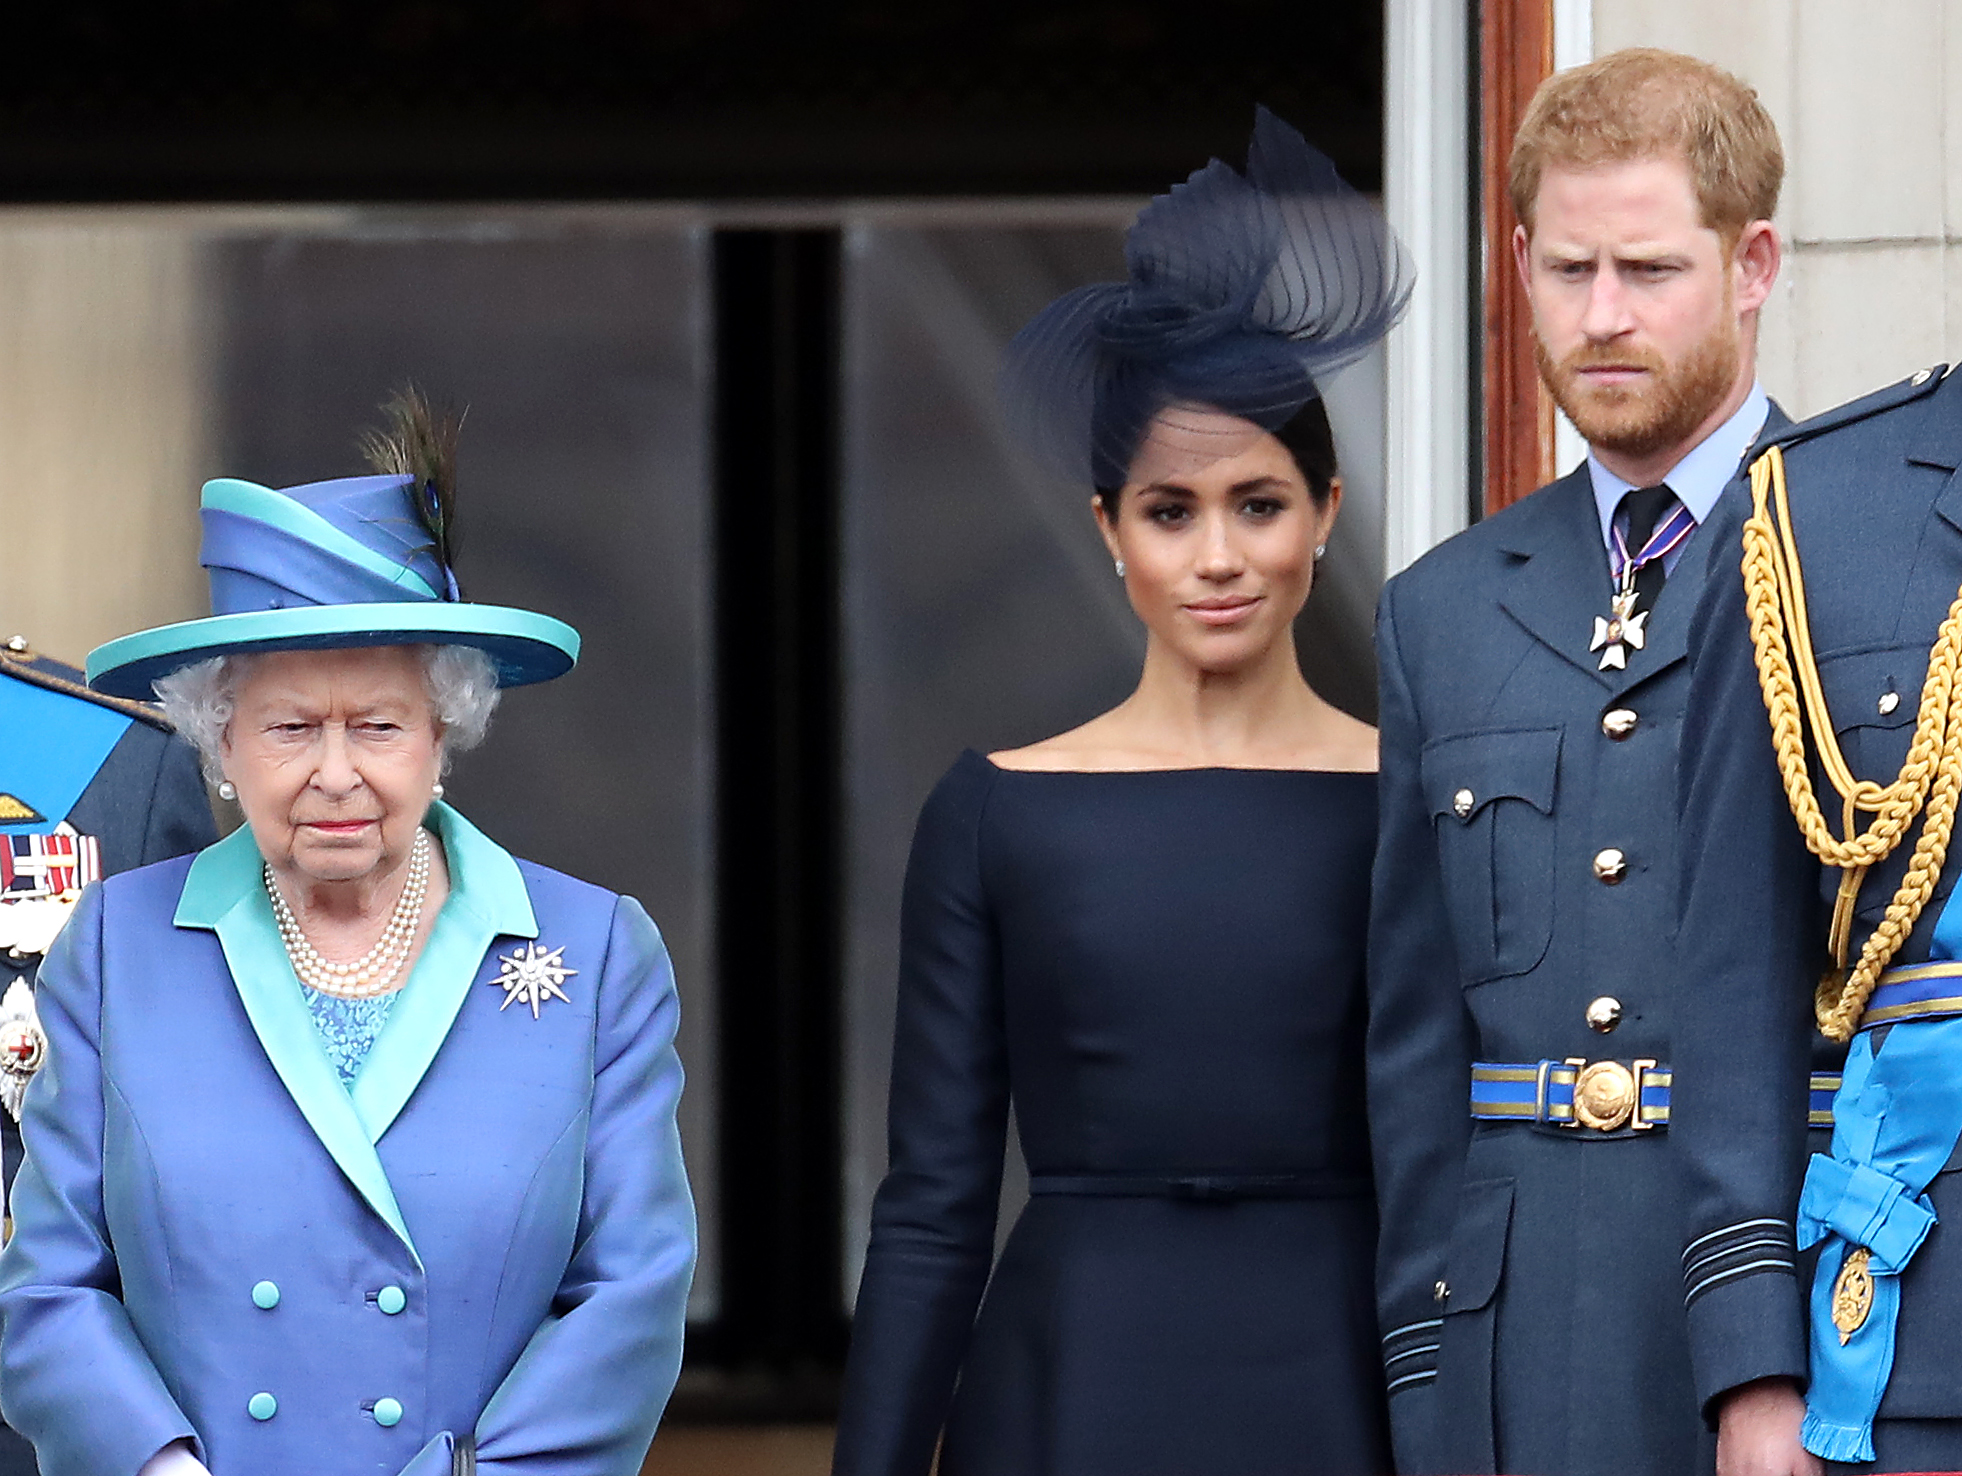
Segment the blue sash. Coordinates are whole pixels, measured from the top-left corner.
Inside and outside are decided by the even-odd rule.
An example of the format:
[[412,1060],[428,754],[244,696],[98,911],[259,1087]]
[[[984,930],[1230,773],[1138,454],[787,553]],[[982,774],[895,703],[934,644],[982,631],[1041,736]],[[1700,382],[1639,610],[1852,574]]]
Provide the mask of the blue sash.
[[50,830],[67,816],[134,719],[94,702],[0,675],[0,793],[12,795],[45,818],[0,825],[0,835],[23,834]]
[[[1948,1161],[1962,1133],[1962,1018],[1930,1018],[1895,1022],[1876,1045],[1873,1029],[1862,1029],[1850,1048],[1835,1105],[1832,1156],[1813,1155],[1800,1201],[1797,1228],[1800,1249],[1823,1243],[1812,1288],[1810,1381],[1801,1438],[1806,1448],[1824,1459],[1847,1463],[1873,1460],[1872,1426],[1892,1372],[1899,1301],[1899,1277],[1936,1222],[1925,1188]],[[1836,1291],[1846,1259],[1861,1247],[1870,1253],[1871,1302],[1863,1321],[1843,1335],[1833,1316]],[[1929,961],[1962,959],[1962,914],[1952,892],[1934,930]]]

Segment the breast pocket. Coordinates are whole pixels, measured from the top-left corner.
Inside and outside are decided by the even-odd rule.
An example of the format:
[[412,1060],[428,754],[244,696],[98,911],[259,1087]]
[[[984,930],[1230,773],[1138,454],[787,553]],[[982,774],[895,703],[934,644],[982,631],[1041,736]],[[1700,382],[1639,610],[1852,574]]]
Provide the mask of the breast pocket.
[[1902,645],[1834,654],[1819,661],[1820,683],[1845,755],[1856,776],[1886,784],[1897,776],[1912,737],[1929,658],[1926,645]]
[[1552,931],[1555,855],[1555,807],[1562,729],[1551,727],[1478,732],[1433,740],[1421,754],[1424,788],[1436,833],[1444,889],[1462,969],[1469,983],[1528,973],[1545,957]]
[[[1929,655],[1926,645],[1900,645],[1837,653],[1818,661],[1820,683],[1844,759],[1856,777],[1886,785],[1897,779],[1913,737]],[[1905,846],[1878,870],[1863,889],[1859,914],[1873,922],[1886,909],[1909,849]],[[1837,791],[1821,779],[1819,794],[1821,807],[1835,835],[1842,829]]]

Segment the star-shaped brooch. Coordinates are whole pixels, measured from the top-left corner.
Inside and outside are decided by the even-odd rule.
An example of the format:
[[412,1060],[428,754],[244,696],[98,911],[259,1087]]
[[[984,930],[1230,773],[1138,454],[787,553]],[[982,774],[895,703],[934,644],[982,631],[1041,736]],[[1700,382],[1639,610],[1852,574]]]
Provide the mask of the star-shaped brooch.
[[1614,596],[1609,617],[1595,617],[1592,641],[1588,651],[1601,651],[1598,670],[1626,669],[1628,649],[1641,650],[1645,644],[1645,626],[1649,612],[1631,613],[1637,595],[1632,591]]
[[579,973],[562,965],[563,947],[547,950],[532,941],[513,954],[499,956],[500,974],[488,983],[504,988],[505,996],[500,1012],[515,1001],[528,1005],[535,1020],[539,1017],[541,1005],[548,997],[571,1002],[561,987],[564,981]]

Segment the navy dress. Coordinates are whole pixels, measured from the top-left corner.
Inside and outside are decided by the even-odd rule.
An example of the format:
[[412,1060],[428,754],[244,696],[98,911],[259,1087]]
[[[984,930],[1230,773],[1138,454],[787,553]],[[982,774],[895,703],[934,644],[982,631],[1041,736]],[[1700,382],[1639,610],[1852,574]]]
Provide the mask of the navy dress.
[[[879,1192],[858,1303],[834,1464],[837,1476],[927,1476],[942,1429],[941,1476],[1366,1475],[1389,1470],[1372,1285],[1375,1226],[1363,1101],[1364,947],[1376,807],[1374,775],[1263,770],[1048,773],[1005,771],[968,752],[935,789],[920,818],[906,884],[890,1119],[890,1171]],[[1010,1099],[1033,1192],[990,1276]]]

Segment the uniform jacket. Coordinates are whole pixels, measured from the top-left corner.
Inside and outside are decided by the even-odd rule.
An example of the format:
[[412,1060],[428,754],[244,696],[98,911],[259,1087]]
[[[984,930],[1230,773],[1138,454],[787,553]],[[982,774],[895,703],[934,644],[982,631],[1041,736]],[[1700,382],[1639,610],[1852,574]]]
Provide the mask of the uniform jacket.
[[[0,836],[46,833],[61,824],[98,842],[103,873],[112,874],[197,850],[217,838],[194,749],[175,738],[159,711],[146,705],[104,697],[86,688],[81,672],[10,644],[0,648]],[[19,979],[33,988],[42,954],[0,947],[0,997]],[[34,1476],[32,1449],[14,1433],[0,1426],[0,1476]],[[12,1116],[0,1111],[0,1194],[9,1191],[20,1160],[20,1133]]]
[[[1626,671],[1603,671],[1589,645],[1595,617],[1607,614],[1612,582],[1586,466],[1434,550],[1387,586],[1379,608],[1381,816],[1370,945],[1369,1096],[1381,1220],[1379,1304],[1399,1470],[1681,1474],[1697,1468],[1699,1438],[1682,1319],[1674,1313],[1680,1233],[1667,1128],[1598,1130],[1526,1122],[1472,1123],[1469,1114],[1471,1064],[1583,1060],[1671,1062],[1675,1041],[1672,940],[1676,889],[1675,760],[1685,696],[1687,621],[1713,557],[1707,528],[1692,534],[1649,619],[1647,648],[1629,653]],[[1589,1027],[1589,1004],[1604,997],[1620,1004],[1611,1034]]]
[[[676,994],[661,938],[637,903],[510,857],[441,805],[430,816],[445,845],[453,889],[387,1025],[350,1092],[331,1067],[279,942],[249,830],[198,854],[110,879],[87,894],[44,967],[40,988],[50,1062],[26,1094],[27,1159],[16,1190],[16,1235],[0,1258],[0,1407],[35,1443],[46,1476],[127,1476],[167,1442],[189,1435],[215,1476],[449,1472],[454,1443],[472,1435],[482,1470],[620,1476],[637,1471],[677,1372],[695,1232],[676,1131]],[[563,968],[559,998],[496,987],[535,946]]]
[[[35,813],[12,821],[0,819],[0,835],[45,830],[63,822],[101,842],[104,873],[110,874],[196,850],[217,838],[194,749],[175,738],[169,724],[155,707],[102,696],[86,687],[81,671],[26,651],[0,648],[0,684],[4,684],[5,742],[0,745],[0,796],[14,795]],[[52,787],[44,789],[44,756],[49,749],[76,759],[73,776],[54,775]],[[17,973],[32,971],[33,961],[10,959],[0,950],[0,989]],[[14,700],[36,706],[15,712]],[[53,796],[45,806],[35,804],[41,794]],[[0,800],[0,812],[17,813]]]
[[[1677,989],[1686,1028],[1678,1049],[1676,1141],[1686,1174],[1685,1283],[1697,1392],[1713,1416],[1718,1394],[1762,1376],[1806,1377],[1803,1299],[1810,1268],[1794,1251],[1793,1217],[1809,1148],[1791,1120],[1813,1049],[1813,990],[1825,967],[1830,905],[1841,874],[1823,867],[1803,845],[1778,773],[1746,620],[1741,577],[1730,567],[1705,591],[1691,630],[1691,719],[1685,730],[1682,776],[1684,866]],[[1891,782],[1907,753],[1936,631],[1962,583],[1962,378],[1934,370],[1781,433],[1814,650],[1841,747],[1856,776]],[[1962,1219],[1962,1163],[1953,1157],[1927,1190],[1940,1222],[1902,1276],[1894,1365],[1879,1419],[1962,1419],[1962,1370],[1954,1356],[1954,1328],[1962,1313],[1962,1248],[1951,1238]],[[1880,918],[1904,871],[1918,825],[1891,859],[1870,871],[1860,894],[1853,953]],[[1894,964],[1919,963],[1962,866],[1952,845],[1936,890]],[[1731,564],[1750,505],[1747,487],[1733,484],[1712,527]],[[1836,835],[1840,829],[1838,796],[1814,765],[1814,784]]]

